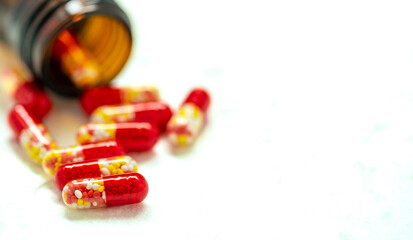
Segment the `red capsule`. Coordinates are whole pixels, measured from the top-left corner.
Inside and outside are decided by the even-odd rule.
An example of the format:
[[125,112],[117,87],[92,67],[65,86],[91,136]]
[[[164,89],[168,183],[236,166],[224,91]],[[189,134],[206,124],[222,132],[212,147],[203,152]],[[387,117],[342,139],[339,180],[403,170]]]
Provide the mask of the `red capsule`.
[[19,141],[21,146],[23,147],[30,157],[33,160],[38,163],[41,163],[43,159],[47,152],[55,148],[56,148],[56,144],[44,126],[37,118],[22,105],[16,105],[9,114],[9,124],[11,128],[14,132],[16,137]]
[[[113,175],[117,175],[136,172],[138,171],[138,166],[135,160],[128,156],[120,156],[118,157],[112,157],[90,160],[78,163],[66,164],[58,168],[55,177],[55,181],[60,190],[69,182],[73,180],[85,178],[99,177],[103,177]],[[93,190],[90,191],[92,192],[88,192],[88,197],[93,197]]]
[[206,117],[206,113],[208,109],[210,103],[210,99],[209,95],[205,90],[201,89],[194,89],[185,100],[181,107],[172,118],[168,125],[167,130],[168,138],[173,145],[178,146],[186,146],[192,144],[203,128],[205,124]]
[[172,111],[168,105],[162,102],[152,102],[148,103],[131,104],[123,105],[104,106],[100,107],[93,112],[91,116],[91,121],[94,123],[110,123],[133,122],[151,122],[155,124],[159,129],[162,133],[166,128],[166,126],[172,115]]
[[52,107],[52,103],[50,99],[45,92],[36,86],[34,82],[27,82],[19,87],[16,91],[14,97],[17,103],[22,105],[31,110],[35,115],[40,120],[44,118],[50,111]]
[[124,148],[127,152],[134,151],[146,151],[151,149],[155,145],[159,138],[160,133],[156,126],[151,123],[145,122],[138,122],[134,123],[127,123],[105,124],[89,124],[81,126],[77,134],[77,139],[80,144],[103,141],[110,140],[115,140],[119,142]]
[[10,111],[9,116],[9,123],[11,128],[14,132],[16,137],[19,138],[20,135],[22,131],[35,126],[41,122],[28,110],[23,106],[21,105],[17,105]]
[[91,89],[84,92],[80,100],[81,105],[85,112],[90,115],[95,109],[101,106],[110,105],[129,104],[151,102],[159,101],[159,92],[157,88],[152,86],[141,86],[139,87],[100,87]]
[[[145,178],[140,173],[133,173],[129,174],[126,174],[115,176],[79,179],[68,183],[63,189],[62,193],[63,201],[69,208],[76,209],[98,208],[103,207],[109,207],[121,205],[140,203],[145,199],[148,193],[148,184]],[[88,197],[92,190],[93,198]]]
[[65,30],[57,37],[54,43],[52,51],[53,58],[59,63],[63,71],[71,80],[77,87],[82,88],[89,88],[95,86],[100,83],[101,79],[99,66],[93,57],[80,43],[74,31],[70,30]]
[[108,141],[106,142],[102,142],[80,145],[72,147],[61,149],[54,149],[48,152],[45,156],[43,160],[43,168],[45,172],[53,176],[59,167],[65,164],[77,162],[82,162],[86,160],[116,156],[120,156],[125,155],[123,147],[115,141]]
[[32,79],[24,76],[23,73],[16,68],[8,68],[2,72],[1,78],[2,86],[13,99],[19,104],[23,106],[27,109],[32,112],[35,117],[40,120],[44,118],[48,114],[52,107],[52,104],[50,99],[44,91],[34,83]]

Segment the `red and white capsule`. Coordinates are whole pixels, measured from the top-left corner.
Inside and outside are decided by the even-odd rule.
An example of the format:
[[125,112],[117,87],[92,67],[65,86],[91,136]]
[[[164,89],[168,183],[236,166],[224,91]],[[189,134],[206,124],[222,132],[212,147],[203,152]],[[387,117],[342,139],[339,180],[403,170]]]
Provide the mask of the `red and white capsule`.
[[205,90],[201,89],[194,89],[189,95],[184,102],[181,107],[172,118],[168,125],[167,132],[168,138],[173,145],[178,146],[186,146],[192,144],[196,138],[200,133],[205,125],[206,119],[206,115],[208,108],[210,104],[210,99],[209,95]]
[[155,124],[159,129],[162,133],[166,128],[166,126],[172,115],[172,111],[168,105],[162,102],[152,102],[148,103],[130,104],[123,105],[103,106],[98,108],[92,113],[91,118],[91,123],[110,123],[133,122],[150,122]]
[[138,122],[134,123],[125,123],[103,124],[88,124],[81,126],[77,134],[77,138],[78,142],[82,144],[103,141],[111,140],[115,140],[128,152],[138,151],[137,152],[150,150],[155,145],[159,138],[160,133],[157,127],[151,123],[147,122]]
[[64,30],[56,39],[53,46],[52,53],[53,58],[60,64],[61,68],[76,86],[82,89],[85,88],[89,88],[95,86],[100,83],[101,79],[100,76],[99,65],[85,47],[81,46],[75,32],[71,30]]
[[24,149],[30,157],[33,160],[38,163],[41,163],[47,152],[57,147],[51,136],[48,132],[44,125],[40,123],[34,115],[22,105],[16,105],[9,114],[8,120],[9,124],[20,144]]
[[31,112],[38,120],[42,120],[50,111],[52,107],[52,104],[50,99],[47,95],[41,88],[36,85],[31,77],[25,75],[20,69],[14,67],[10,67],[3,70],[0,77],[1,81],[2,88],[6,91],[6,93],[16,101],[16,103],[23,106]]
[[82,162],[86,160],[116,156],[121,156],[126,154],[122,146],[115,141],[107,141],[103,142],[93,143],[75,146],[67,148],[59,149],[54,149],[48,152],[45,156],[43,160],[43,168],[45,172],[51,175],[54,175],[59,167],[65,164],[77,162]]
[[140,173],[133,173],[129,174],[126,174],[114,176],[78,179],[68,183],[63,189],[62,193],[63,201],[69,208],[76,209],[83,209],[94,208],[109,207],[130,204],[140,203],[145,199],[148,193],[148,184],[145,178]]
[[55,175],[55,181],[59,189],[62,190],[65,185],[69,182],[73,180],[85,178],[102,177],[113,175],[119,175],[129,173],[138,172],[138,166],[137,162],[128,156],[116,156],[118,157],[113,157],[90,160],[78,163],[65,164],[58,169]]
[[100,87],[91,89],[84,92],[80,100],[81,105],[83,109],[86,113],[90,115],[93,111],[99,107],[109,105],[132,104],[139,103],[152,102],[159,101],[159,91],[157,87],[153,86],[139,86],[137,87]]

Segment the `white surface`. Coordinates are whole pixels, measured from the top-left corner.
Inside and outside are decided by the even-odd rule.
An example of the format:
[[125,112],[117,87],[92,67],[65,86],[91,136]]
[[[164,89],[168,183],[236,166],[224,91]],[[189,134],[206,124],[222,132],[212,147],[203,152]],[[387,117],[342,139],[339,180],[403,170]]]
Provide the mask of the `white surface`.
[[[133,57],[115,83],[122,84],[158,83],[165,101],[176,107],[192,87],[201,85],[207,87],[213,95],[210,123],[195,146],[186,153],[172,153],[163,138],[151,153],[131,155],[138,160],[141,172],[148,180],[150,187],[149,195],[143,204],[87,211],[74,211],[66,208],[52,180],[46,178],[39,167],[29,161],[14,142],[4,117],[10,105],[3,99],[0,119],[2,168],[0,176],[0,239],[31,239],[35,236],[69,239],[85,239],[98,236],[140,239],[358,239],[412,239],[413,232],[413,18],[411,1],[242,1],[217,1],[198,2],[180,1],[120,1],[133,19],[139,38]],[[61,146],[74,144],[74,133],[78,126],[87,121],[76,102],[55,97],[55,108],[46,123]]]

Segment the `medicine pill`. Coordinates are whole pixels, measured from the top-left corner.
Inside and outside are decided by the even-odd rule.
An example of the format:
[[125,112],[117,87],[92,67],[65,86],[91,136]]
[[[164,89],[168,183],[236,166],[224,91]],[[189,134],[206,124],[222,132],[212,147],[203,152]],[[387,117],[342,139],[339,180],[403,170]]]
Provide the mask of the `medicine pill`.
[[81,209],[107,207],[138,203],[142,202],[146,197],[148,193],[148,184],[145,178],[140,173],[133,173],[129,174],[126,174],[114,176],[87,178],[70,181],[63,189],[62,194],[64,203],[70,208],[75,209]]
[[88,53],[87,49],[81,46],[74,32],[70,30],[64,30],[56,39],[53,46],[52,53],[54,59],[58,61],[62,69],[75,85],[80,88],[89,88],[97,85],[100,81],[99,71],[99,67],[96,61],[94,61],[93,56],[89,53]]
[[153,86],[142,86],[138,87],[100,87],[87,90],[84,92],[80,100],[81,105],[84,111],[89,115],[97,108],[101,106],[111,105],[128,104],[140,103],[151,102],[159,101],[159,92],[157,88]]
[[78,163],[65,164],[58,169],[55,175],[55,181],[59,189],[62,190],[65,185],[69,182],[73,180],[84,178],[103,177],[113,175],[117,175],[136,172],[138,171],[138,167],[137,162],[128,156],[115,156],[117,157],[112,157],[90,160]]
[[52,108],[52,104],[50,99],[42,89],[36,85],[32,79],[24,75],[18,68],[10,67],[3,70],[0,77],[3,90],[19,104],[23,106],[31,112],[38,120],[42,120]]
[[147,122],[139,122],[135,123],[125,123],[103,124],[89,124],[81,126],[77,134],[77,139],[79,143],[83,144],[88,143],[111,140],[116,140],[127,152],[136,151],[146,151],[151,149],[155,145],[159,138],[160,133],[157,127],[151,123]]
[[123,147],[115,141],[108,141],[104,142],[93,143],[75,146],[67,148],[59,149],[54,149],[46,154],[43,160],[43,168],[45,172],[51,175],[54,175],[59,167],[65,164],[77,162],[82,162],[86,160],[116,156],[121,156],[125,154]]
[[189,145],[194,142],[196,138],[200,133],[205,124],[206,116],[207,111],[210,103],[210,98],[208,94],[205,90],[201,89],[194,89],[189,95],[184,102],[179,110],[175,114],[172,118],[168,125],[167,132],[168,138],[171,143],[176,146],[185,146]]
[[56,143],[53,141],[51,136],[48,132],[44,125],[40,123],[38,119],[22,105],[16,105],[9,114],[8,120],[9,124],[20,144],[24,149],[27,153],[31,159],[40,164],[47,153],[47,152],[57,147]]
[[149,122],[153,123],[158,127],[161,132],[165,131],[166,126],[172,115],[172,112],[168,105],[162,102],[152,102],[148,103],[130,104],[123,105],[103,106],[98,108],[92,113],[91,118],[91,123],[110,123],[133,122]]

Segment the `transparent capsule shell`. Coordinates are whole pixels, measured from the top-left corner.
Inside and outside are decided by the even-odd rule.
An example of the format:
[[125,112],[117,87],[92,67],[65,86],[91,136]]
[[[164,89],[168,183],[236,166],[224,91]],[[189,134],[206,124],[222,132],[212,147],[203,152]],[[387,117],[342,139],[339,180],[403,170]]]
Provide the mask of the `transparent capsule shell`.
[[198,107],[193,104],[187,103],[182,106],[172,118],[167,127],[167,135],[168,139],[173,145],[178,146],[187,146],[193,143],[200,133],[205,124],[204,118],[205,120],[204,114]]

